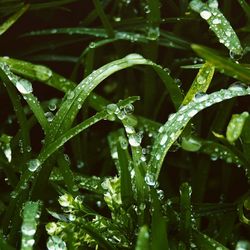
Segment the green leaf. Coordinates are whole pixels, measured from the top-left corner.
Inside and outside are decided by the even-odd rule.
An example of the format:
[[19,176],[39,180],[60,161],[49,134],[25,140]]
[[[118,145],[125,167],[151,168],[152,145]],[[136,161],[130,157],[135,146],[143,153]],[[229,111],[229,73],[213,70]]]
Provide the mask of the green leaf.
[[192,190],[191,186],[187,183],[183,183],[180,188],[180,228],[181,234],[185,243],[189,246],[190,245],[190,241],[192,237],[191,235],[192,227],[191,214],[192,216],[191,202],[191,198]]
[[204,234],[198,231],[193,229],[192,234],[193,232],[193,241],[198,248],[199,249],[213,250],[216,249],[224,250],[228,250],[228,248],[224,246],[215,240]]
[[8,30],[22,15],[26,12],[29,7],[29,5],[27,4],[25,5],[18,11],[6,20],[0,27],[0,36]]
[[209,62],[217,69],[222,73],[226,75],[230,76],[241,81],[245,83],[249,83],[250,81],[250,69],[246,67],[243,65],[233,62],[230,60],[226,58],[219,55],[218,54],[215,50],[208,48],[207,47],[194,44],[190,45],[194,51],[200,56]]
[[149,243],[149,231],[147,226],[145,225],[140,228],[136,244],[136,246],[135,250],[150,250]]
[[213,31],[219,40],[219,42],[223,44],[228,48],[231,53],[238,55],[242,55],[243,51],[243,49],[237,36],[235,32],[228,21],[218,8],[218,1],[216,0],[210,0],[206,3],[204,3],[200,0],[191,0],[190,5],[191,9],[199,13],[202,18],[207,21],[211,30]]
[[22,241],[21,250],[32,250],[34,245],[35,241],[34,237],[36,232],[38,222],[38,218],[40,217],[41,210],[40,212],[41,207],[41,203],[39,201],[37,202],[28,201],[30,202],[26,202],[24,206],[22,216],[23,214],[23,221],[21,229],[22,233]]
[[226,136],[227,140],[232,144],[233,143],[240,137],[245,123],[247,118],[248,118],[249,114],[248,112],[244,112],[240,114],[233,114],[231,119],[227,127]]
[[233,86],[228,89],[222,89],[219,91],[212,93],[208,95],[206,94],[197,98],[193,100],[186,105],[181,107],[176,113],[171,115],[168,120],[159,130],[159,132],[155,139],[152,150],[151,157],[149,163],[149,167],[146,178],[150,180],[151,185],[155,185],[162,165],[165,157],[168,151],[171,146],[181,134],[184,128],[190,120],[193,117],[199,112],[208,107],[212,105],[237,96],[242,96],[250,94],[250,87],[246,88],[242,86],[235,87]]
[[199,71],[187,94],[186,95],[182,103],[182,105],[186,105],[188,103],[194,98],[197,93],[205,93],[207,90],[210,84],[213,77],[214,72],[214,68],[213,65],[207,62],[208,63],[205,63]]

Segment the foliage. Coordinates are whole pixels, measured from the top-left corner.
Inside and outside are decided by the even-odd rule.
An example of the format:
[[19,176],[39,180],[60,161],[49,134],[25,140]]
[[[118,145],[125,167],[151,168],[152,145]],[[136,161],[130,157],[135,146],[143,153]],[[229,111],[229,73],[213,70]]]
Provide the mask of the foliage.
[[250,119],[249,112],[250,78],[249,55],[250,5],[245,1],[194,0],[190,1],[130,0],[104,0],[82,1],[78,0],[38,1],[5,0],[0,3],[1,24],[0,29],[0,79],[1,126],[0,143],[0,169],[1,173],[0,210],[1,227],[0,236],[0,249],[47,249],[51,250],[78,249],[129,249],[144,250],[167,249],[250,249],[250,189]]

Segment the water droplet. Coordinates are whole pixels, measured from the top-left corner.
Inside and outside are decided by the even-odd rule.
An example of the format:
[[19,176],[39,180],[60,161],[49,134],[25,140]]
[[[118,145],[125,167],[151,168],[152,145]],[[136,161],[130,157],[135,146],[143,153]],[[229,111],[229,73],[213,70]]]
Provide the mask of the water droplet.
[[19,92],[23,94],[27,94],[32,93],[33,90],[32,85],[28,80],[24,79],[20,79],[16,82],[16,86]]
[[142,135],[139,133],[134,133],[130,135],[129,136],[129,144],[134,147],[136,147],[140,146],[142,139]]
[[145,177],[145,182],[150,186],[156,186],[156,182],[154,176],[152,174],[148,173],[147,173]]
[[49,110],[51,111],[55,111],[57,107],[55,102],[50,102],[48,105]]
[[32,236],[34,235],[36,231],[34,223],[26,223],[22,225],[21,230],[23,234],[28,236]]
[[124,110],[125,114],[129,114],[133,112],[134,110],[134,106],[131,104],[127,104],[124,108]]
[[197,82],[200,84],[205,84],[206,80],[206,78],[200,75],[197,77]]
[[96,43],[95,42],[91,42],[89,45],[89,48],[93,48],[92,49],[96,47]]
[[212,16],[211,12],[207,10],[204,10],[200,12],[200,16],[204,19],[207,20]]
[[56,236],[51,236],[48,241],[47,244],[47,246],[48,250],[67,250],[66,244],[60,237]]
[[36,171],[41,164],[40,160],[38,159],[33,159],[28,162],[28,167],[29,171],[34,172]]
[[53,119],[54,117],[54,114],[51,112],[47,112],[46,111],[45,116],[50,123]]
[[147,35],[148,39],[153,40],[154,40],[158,39],[160,35],[160,31],[159,27],[149,27]]
[[230,91],[231,90],[236,91],[242,91],[246,89],[247,87],[244,83],[240,82],[236,82],[232,84],[229,86]]
[[67,94],[67,99],[71,100],[72,99],[73,99],[75,95],[73,91],[68,91]]
[[117,105],[115,104],[111,104],[107,105],[107,110],[108,114],[115,114],[113,113],[117,112],[117,109],[119,112],[119,109]]
[[166,134],[164,134],[161,139],[160,141],[160,145],[164,145],[166,142],[168,138],[168,135]]
[[196,110],[193,110],[189,111],[187,115],[190,117],[192,117],[196,115],[198,111]]
[[204,101],[208,99],[208,95],[203,92],[197,92],[195,95],[194,101],[199,102],[200,102]]
[[221,20],[218,18],[216,18],[212,20],[212,23],[216,25],[221,23]]
[[132,53],[134,54],[130,54],[125,57],[127,60],[135,60],[139,59],[140,60],[144,59],[143,56],[139,55],[141,54]]

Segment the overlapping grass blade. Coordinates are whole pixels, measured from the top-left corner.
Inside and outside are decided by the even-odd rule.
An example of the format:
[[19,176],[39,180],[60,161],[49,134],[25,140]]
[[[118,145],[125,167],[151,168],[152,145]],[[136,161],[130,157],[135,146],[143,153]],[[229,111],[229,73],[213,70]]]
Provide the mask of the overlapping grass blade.
[[[29,62],[11,58],[5,57],[0,57],[0,62],[4,62],[7,63],[11,70],[12,71],[17,74],[29,79],[35,80],[46,84],[60,91],[67,92],[75,88],[76,84],[70,80],[52,71],[52,70],[45,66],[41,65],[33,64]],[[97,110],[100,110],[107,105],[107,101],[105,99],[98,95],[94,93],[90,93],[89,100],[89,102],[90,106]]]
[[167,152],[171,146],[180,135],[186,125],[190,120],[193,117],[199,112],[207,107],[220,102],[234,97],[248,95],[250,94],[250,88],[245,88],[241,86],[236,87],[232,87],[228,89],[221,89],[221,90],[208,95],[198,96],[200,97],[196,98],[178,110],[175,114],[171,115],[166,123],[161,127],[153,145],[151,156],[149,163],[149,169],[147,173],[148,179],[151,179],[151,185],[155,186],[162,165]]
[[10,17],[1,25],[0,26],[0,36],[8,30],[22,15],[26,12],[29,7],[29,5],[27,4],[25,5],[18,11]]
[[225,45],[229,50],[232,54],[241,55],[242,55],[243,51],[243,49],[239,40],[235,32],[228,21],[218,8],[218,1],[216,0],[209,0],[208,3],[204,3],[200,0],[191,0],[190,5],[191,9],[199,13],[202,18],[208,22],[210,28],[216,35],[219,40],[219,42]]
[[210,84],[213,77],[214,71],[214,66],[209,63],[205,63],[199,71],[196,77],[184,99],[182,103],[182,105],[186,105],[187,104],[194,98],[197,93],[205,93],[207,90]]
[[39,216],[40,218],[41,208],[41,204],[38,200],[38,202],[33,202],[29,201],[24,204],[22,216],[23,217],[23,221],[21,229],[22,233],[22,241],[21,250],[32,250],[35,243],[35,239],[34,238],[36,232]]
[[[0,63],[0,72],[1,76],[7,84],[14,84],[17,89],[23,96],[23,97],[27,102],[28,103],[30,108],[40,124],[46,133],[49,124],[47,119],[46,118],[43,110],[39,102],[35,96],[32,93],[33,90],[32,85],[28,80],[19,78],[12,73],[7,65]],[[21,107],[20,107],[15,110],[20,110]]]
[[222,73],[226,75],[230,76],[245,83],[249,83],[250,81],[250,72],[249,68],[248,68],[243,65],[233,62],[230,60],[226,58],[219,55],[216,51],[211,49],[204,46],[193,44],[191,47],[197,54],[209,62],[217,69]]

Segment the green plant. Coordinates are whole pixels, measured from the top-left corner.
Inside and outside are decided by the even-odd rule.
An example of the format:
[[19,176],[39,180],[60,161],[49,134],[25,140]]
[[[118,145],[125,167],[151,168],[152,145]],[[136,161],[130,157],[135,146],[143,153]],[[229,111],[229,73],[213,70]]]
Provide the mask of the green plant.
[[[223,1],[211,0],[173,1],[147,0],[143,1],[123,0],[91,1],[87,4],[77,0],[28,2],[4,0],[0,5],[2,24],[0,28],[1,46],[0,68],[1,88],[1,106],[6,106],[1,119],[0,153],[1,181],[3,185],[1,192],[0,212],[1,220],[0,245],[1,249],[68,249],[211,249],[250,249],[249,234],[249,204],[250,154],[249,113],[250,71],[248,62],[250,6],[246,1]],[[245,14],[245,23],[232,14],[232,9]],[[32,21],[34,26],[26,27]]]

